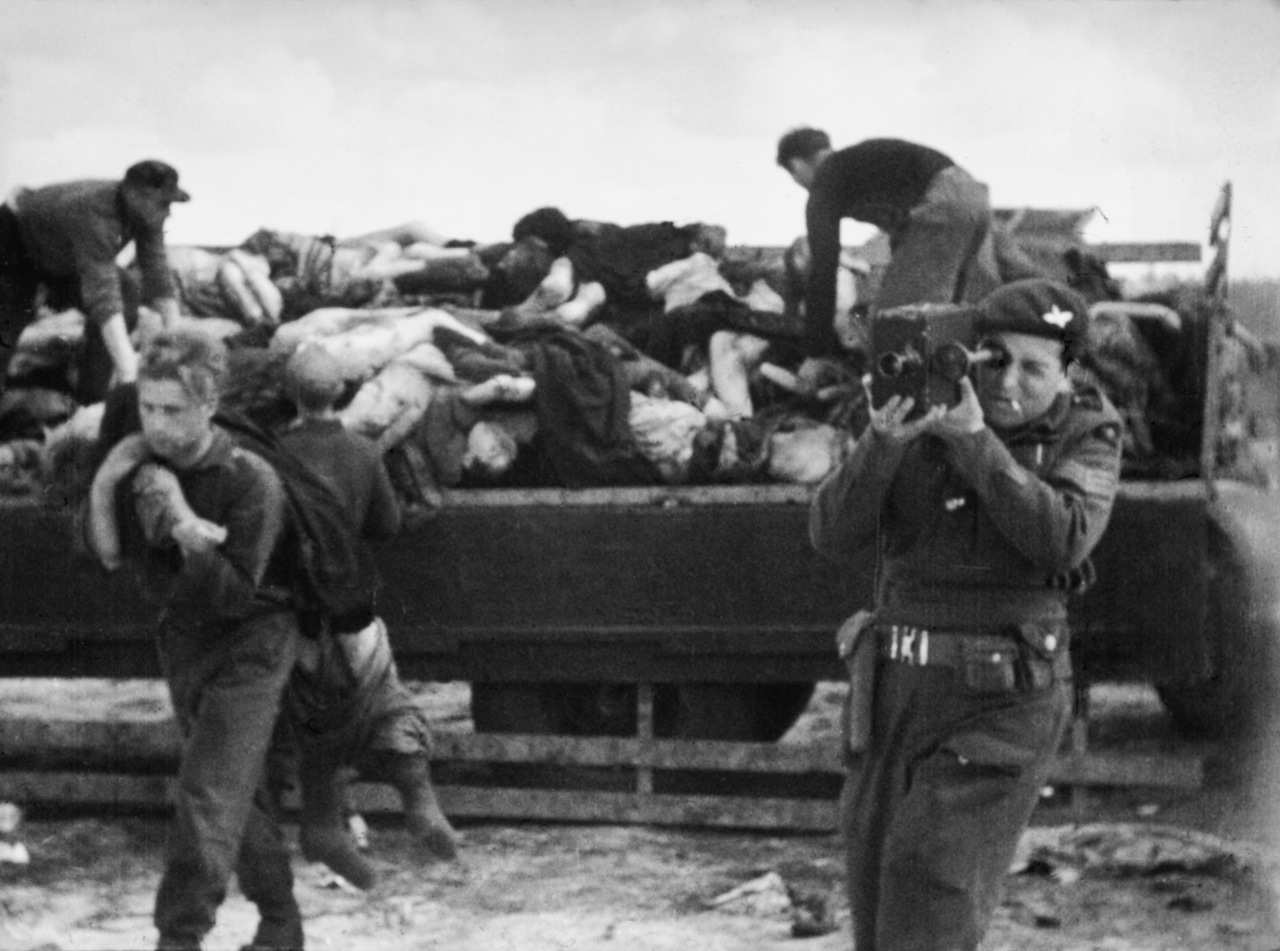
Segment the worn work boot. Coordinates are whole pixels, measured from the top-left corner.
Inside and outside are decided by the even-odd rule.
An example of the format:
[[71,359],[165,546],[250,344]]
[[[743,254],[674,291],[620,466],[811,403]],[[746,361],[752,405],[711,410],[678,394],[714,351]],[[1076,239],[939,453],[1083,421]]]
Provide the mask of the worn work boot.
[[424,754],[390,754],[389,761],[388,778],[401,794],[407,827],[435,857],[447,860],[455,859],[458,849],[458,835],[440,809],[430,775],[428,757]]
[[367,890],[376,883],[377,873],[373,866],[359,851],[343,820],[343,794],[338,771],[316,763],[304,753],[300,779],[302,799],[299,840],[304,857],[311,861],[321,862],[357,888]]

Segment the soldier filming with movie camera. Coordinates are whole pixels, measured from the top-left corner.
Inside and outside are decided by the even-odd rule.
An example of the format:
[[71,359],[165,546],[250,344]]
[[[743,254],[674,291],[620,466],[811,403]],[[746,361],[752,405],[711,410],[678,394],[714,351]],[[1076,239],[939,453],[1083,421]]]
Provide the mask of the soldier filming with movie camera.
[[1005,285],[948,323],[937,313],[913,328],[886,312],[873,321],[873,393],[879,406],[849,459],[818,489],[810,513],[810,538],[820,553],[838,560],[875,545],[878,562],[875,612],[859,611],[841,630],[841,645],[852,674],[846,736],[847,775],[840,803],[847,848],[847,880],[858,951],[976,949],[996,907],[998,891],[1068,722],[1072,700],[1066,598],[1090,576],[1086,561],[1106,528],[1119,481],[1121,420],[1100,391],[1074,383],[1068,371],[1084,342],[1088,311],[1084,302],[1066,286],[1035,278]]

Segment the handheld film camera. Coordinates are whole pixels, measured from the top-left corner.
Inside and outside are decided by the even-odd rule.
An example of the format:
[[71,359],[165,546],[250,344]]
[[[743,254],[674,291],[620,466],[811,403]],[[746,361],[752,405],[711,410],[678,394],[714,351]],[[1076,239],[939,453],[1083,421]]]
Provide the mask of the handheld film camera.
[[880,408],[892,396],[911,397],[916,401],[909,418],[920,416],[934,405],[954,405],[959,399],[958,383],[976,366],[983,363],[998,365],[1007,358],[1002,349],[978,345],[976,327],[979,311],[976,307],[959,305],[919,304],[895,308],[874,314],[871,322],[872,372],[871,392],[873,405]]

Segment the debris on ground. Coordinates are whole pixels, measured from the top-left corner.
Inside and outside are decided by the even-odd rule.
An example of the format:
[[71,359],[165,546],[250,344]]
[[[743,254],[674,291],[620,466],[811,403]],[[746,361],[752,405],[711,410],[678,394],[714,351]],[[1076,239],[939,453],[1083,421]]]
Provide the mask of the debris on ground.
[[792,901],[785,882],[777,871],[771,871],[735,887],[710,900],[709,906],[717,909],[761,917],[785,916],[791,911]]
[[1052,877],[1067,885],[1083,877],[1130,877],[1175,872],[1197,875],[1230,875],[1258,863],[1259,858],[1253,850],[1211,834],[1172,826],[1143,823],[1096,823],[1077,826],[1032,828],[1023,836],[1010,873]]
[[745,882],[719,895],[707,902],[708,907],[732,913],[757,917],[791,917],[791,936],[797,938],[817,937],[837,931],[839,927],[835,917],[833,896],[827,893],[798,887],[789,883],[776,871],[771,871]]
[[9,802],[0,802],[0,864],[25,865],[30,864],[30,855],[25,845],[17,836],[22,820],[22,810],[16,804]]

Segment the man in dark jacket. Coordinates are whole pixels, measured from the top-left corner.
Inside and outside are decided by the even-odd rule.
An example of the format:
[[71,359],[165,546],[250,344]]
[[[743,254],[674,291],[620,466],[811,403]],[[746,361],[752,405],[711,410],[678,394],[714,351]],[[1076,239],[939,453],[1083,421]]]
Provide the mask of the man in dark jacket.
[[[261,457],[236,447],[228,433],[213,423],[227,368],[223,344],[194,330],[158,333],[143,353],[136,389],[142,430],[117,442],[97,472],[90,495],[87,534],[92,551],[111,569],[124,558],[135,564],[162,603],[158,635],[159,655],[184,744],[174,794],[174,813],[155,910],[160,949],[198,949],[213,924],[234,869],[243,894],[258,906],[261,921],[250,947],[257,949],[303,948],[301,913],[293,895],[289,853],[276,822],[263,774],[283,692],[296,658],[298,629],[284,550],[285,496],[279,477]],[[146,501],[152,495],[184,500],[179,508]],[[144,515],[139,526],[133,519],[135,496]]]
[[84,312],[93,331],[88,332],[75,395],[84,404],[102,399],[113,371],[120,382],[132,381],[137,375],[138,356],[130,342],[126,298],[115,258],[133,241],[142,281],[141,302],[150,304],[169,322],[178,312],[176,291],[166,259],[163,229],[173,203],[189,201],[189,194],[178,186],[178,172],[157,159],[132,164],[121,180],[83,180],[15,190],[0,208],[0,385],[20,333],[36,318],[39,293],[43,287],[47,306],[56,311],[75,307]]
[[837,560],[874,545],[880,554],[875,610],[856,633],[851,670],[873,671],[874,685],[855,679],[850,698],[872,698],[850,710],[853,742],[845,749],[849,771],[840,802],[857,951],[974,951],[989,923],[1002,881],[1069,719],[1071,695],[1066,598],[1107,525],[1119,481],[1120,418],[1098,390],[1073,388],[1066,369],[1084,335],[1087,310],[1082,300],[1063,285],[1031,279],[1004,286],[982,302],[979,331],[1002,357],[961,382],[959,402],[911,417],[912,399],[893,397],[873,412],[870,426],[845,464],[822,484],[811,507],[810,536],[817,550]]
[[882,277],[875,304],[878,309],[923,302],[950,303],[979,301],[1000,284],[992,232],[992,215],[986,186],[974,179],[945,154],[928,147],[896,139],[876,138],[834,152],[826,132],[804,127],[786,134],[778,142],[777,163],[810,193],[806,208],[806,226],[812,259],[805,300],[805,362],[798,371],[802,381],[817,385],[823,359],[837,355],[839,347],[833,326],[841,221],[847,217],[875,225],[890,237],[891,259]]

